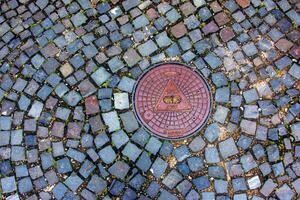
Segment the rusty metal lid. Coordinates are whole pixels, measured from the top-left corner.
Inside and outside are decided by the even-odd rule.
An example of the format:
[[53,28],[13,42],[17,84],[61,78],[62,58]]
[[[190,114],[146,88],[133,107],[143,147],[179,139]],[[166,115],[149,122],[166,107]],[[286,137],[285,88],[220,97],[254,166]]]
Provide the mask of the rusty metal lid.
[[133,105],[135,113],[140,123],[151,133],[161,138],[168,139],[180,139],[188,137],[200,130],[205,124],[209,116],[211,108],[211,95],[209,87],[205,79],[195,70],[183,64],[177,63],[163,63],[152,67],[141,76],[136,85],[133,97]]

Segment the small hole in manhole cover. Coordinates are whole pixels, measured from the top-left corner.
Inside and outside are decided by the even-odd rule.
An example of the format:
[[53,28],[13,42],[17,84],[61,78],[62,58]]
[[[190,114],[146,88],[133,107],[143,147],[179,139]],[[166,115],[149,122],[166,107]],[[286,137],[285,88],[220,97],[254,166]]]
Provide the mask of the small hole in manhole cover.
[[211,109],[211,95],[209,87],[204,77],[190,67],[179,63],[163,63],[152,67],[147,71],[142,74],[136,85],[133,97],[133,104],[135,113],[140,123],[151,133],[161,138],[168,139],[180,139],[188,137],[200,130],[205,124],[209,116]]

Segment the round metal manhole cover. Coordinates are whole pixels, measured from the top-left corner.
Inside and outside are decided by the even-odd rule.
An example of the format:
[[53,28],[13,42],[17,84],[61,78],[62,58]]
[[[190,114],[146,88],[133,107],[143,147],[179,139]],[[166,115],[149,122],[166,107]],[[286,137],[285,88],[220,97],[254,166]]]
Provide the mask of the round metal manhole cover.
[[133,97],[133,102],[135,114],[142,125],[150,132],[161,138],[168,139],[181,139],[190,136],[200,130],[206,122],[209,116],[211,108],[211,94],[208,84],[202,76],[191,68],[182,64],[176,63],[164,63],[152,67],[141,76],[136,85]]

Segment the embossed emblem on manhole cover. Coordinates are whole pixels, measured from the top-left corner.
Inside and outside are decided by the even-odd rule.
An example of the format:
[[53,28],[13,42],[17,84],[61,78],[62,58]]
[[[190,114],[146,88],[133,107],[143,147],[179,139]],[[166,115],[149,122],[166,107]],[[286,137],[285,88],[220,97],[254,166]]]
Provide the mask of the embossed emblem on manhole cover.
[[152,67],[141,76],[136,85],[133,97],[133,103],[135,114],[142,125],[150,132],[161,138],[170,139],[181,139],[189,136],[201,129],[206,122],[209,116],[211,108],[211,95],[208,84],[200,74],[191,68],[182,64],[176,63],[164,63]]

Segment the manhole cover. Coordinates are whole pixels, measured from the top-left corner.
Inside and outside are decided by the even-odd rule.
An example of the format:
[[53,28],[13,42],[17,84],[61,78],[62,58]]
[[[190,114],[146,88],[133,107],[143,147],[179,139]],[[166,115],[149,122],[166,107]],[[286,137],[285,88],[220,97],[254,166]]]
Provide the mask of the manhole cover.
[[189,67],[178,63],[165,63],[154,66],[143,74],[137,83],[133,97],[134,105],[134,109],[137,117],[141,124],[152,133],[161,138],[170,139],[179,139],[187,137],[198,131],[206,122],[210,113],[211,105],[211,96],[208,84],[202,76]]

